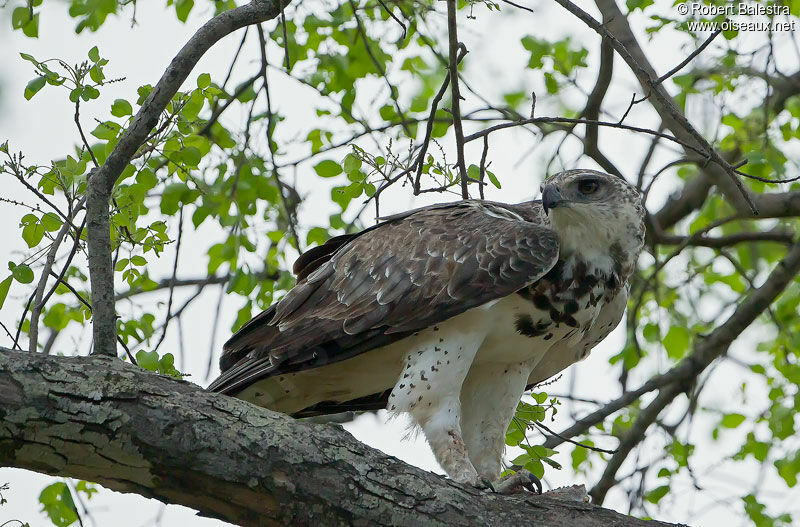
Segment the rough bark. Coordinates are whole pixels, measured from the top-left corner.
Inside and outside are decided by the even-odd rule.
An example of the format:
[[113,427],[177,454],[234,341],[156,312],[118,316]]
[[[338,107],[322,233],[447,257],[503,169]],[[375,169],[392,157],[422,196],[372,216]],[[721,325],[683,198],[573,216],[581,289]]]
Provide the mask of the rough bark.
[[364,445],[338,426],[305,423],[223,395],[209,393],[190,383],[160,376],[107,357],[55,357],[0,350],[0,465],[95,481],[111,489],[193,507],[203,514],[246,526],[279,525],[507,525],[568,526],[667,526],[660,522],[646,522],[586,503],[532,495],[503,496],[459,485],[440,476],[425,472]]

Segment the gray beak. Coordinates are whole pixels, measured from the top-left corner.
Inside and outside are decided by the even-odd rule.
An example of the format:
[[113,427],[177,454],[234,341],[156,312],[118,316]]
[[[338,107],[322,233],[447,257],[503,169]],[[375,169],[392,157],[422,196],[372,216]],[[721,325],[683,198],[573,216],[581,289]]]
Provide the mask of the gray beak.
[[549,210],[564,204],[566,201],[555,186],[548,186],[550,185],[544,187],[542,194],[542,200],[543,208],[546,214],[549,214]]

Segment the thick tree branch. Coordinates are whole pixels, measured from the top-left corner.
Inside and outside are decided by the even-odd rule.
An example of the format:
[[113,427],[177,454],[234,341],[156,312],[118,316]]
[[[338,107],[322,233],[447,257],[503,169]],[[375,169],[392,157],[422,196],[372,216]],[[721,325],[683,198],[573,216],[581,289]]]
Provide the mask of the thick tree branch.
[[279,525],[434,525],[641,526],[667,526],[660,522],[646,522],[583,502],[557,500],[547,495],[502,496],[462,486],[444,478],[413,467],[362,444],[336,425],[318,425],[296,420],[226,396],[209,393],[192,384],[157,375],[122,362],[102,357],[51,357],[0,349],[0,465],[92,480],[117,491],[132,492],[197,509],[203,514],[246,526]]
[[281,11],[281,0],[253,0],[247,4],[219,14],[202,26],[189,40],[172,61],[102,166],[91,173],[88,179],[87,194],[87,243],[93,311],[93,353],[116,356],[116,317],[114,303],[114,273],[112,265],[109,216],[109,203],[113,186],[137,151],[157,124],[161,114],[204,53],[223,37],[240,28],[275,18]]

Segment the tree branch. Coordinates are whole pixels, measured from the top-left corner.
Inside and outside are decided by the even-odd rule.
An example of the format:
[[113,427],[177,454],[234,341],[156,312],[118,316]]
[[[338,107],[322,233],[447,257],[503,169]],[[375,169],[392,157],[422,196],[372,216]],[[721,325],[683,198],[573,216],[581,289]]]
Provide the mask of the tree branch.
[[547,495],[503,496],[460,485],[387,456],[359,442],[338,426],[310,424],[222,395],[209,393],[190,383],[155,374],[106,357],[52,357],[0,349],[0,465],[90,480],[117,491],[129,492],[195,508],[202,514],[246,526],[281,525],[449,525],[536,525],[540,527],[601,526],[605,525],[667,527],[666,523],[639,520],[583,502],[559,500]]
[[236,30],[246,26],[275,18],[281,11],[281,3],[287,0],[252,0],[247,4],[221,13],[204,24],[190,39],[172,61],[121,137],[117,145],[100,168],[91,172],[87,184],[87,243],[93,311],[93,353],[116,356],[116,318],[114,302],[114,273],[112,265],[109,217],[109,203],[113,187],[125,168],[156,125],[161,114],[204,53],[220,39]]

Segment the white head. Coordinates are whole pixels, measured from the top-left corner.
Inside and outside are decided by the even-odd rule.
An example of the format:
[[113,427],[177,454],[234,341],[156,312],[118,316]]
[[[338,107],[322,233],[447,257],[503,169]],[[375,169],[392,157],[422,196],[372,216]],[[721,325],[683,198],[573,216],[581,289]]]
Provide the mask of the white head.
[[561,258],[575,254],[590,263],[602,268],[618,266],[628,274],[632,271],[644,241],[644,210],[639,191],[622,178],[589,169],[577,169],[559,173],[547,179],[541,187],[543,208],[560,240]]

